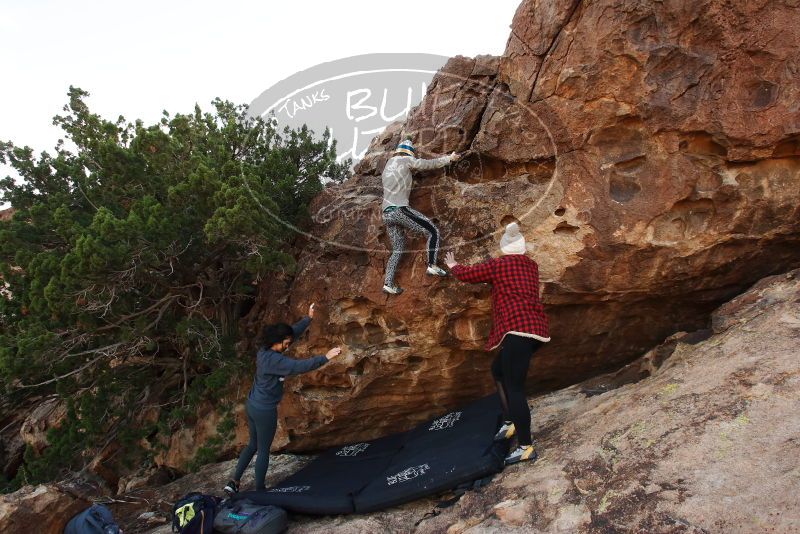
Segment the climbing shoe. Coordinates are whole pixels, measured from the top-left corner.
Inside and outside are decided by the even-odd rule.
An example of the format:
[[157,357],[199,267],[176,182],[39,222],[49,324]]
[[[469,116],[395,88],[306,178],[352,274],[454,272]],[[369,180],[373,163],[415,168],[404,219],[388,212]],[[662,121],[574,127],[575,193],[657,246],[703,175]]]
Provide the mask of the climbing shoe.
[[530,461],[532,462],[536,460],[538,456],[533,445],[527,446],[519,446],[505,458],[505,464],[508,465],[514,464],[523,461]]
[[447,272],[441,268],[435,265],[429,265],[426,270],[427,274],[438,276],[447,276]]
[[396,286],[384,285],[383,287],[383,291],[390,294],[398,295],[403,292],[402,288]]
[[511,422],[504,422],[503,424],[494,437],[494,441],[501,441],[513,437],[515,433],[515,425]]
[[224,492],[229,496],[231,496],[239,492],[240,483],[230,479],[224,488]]

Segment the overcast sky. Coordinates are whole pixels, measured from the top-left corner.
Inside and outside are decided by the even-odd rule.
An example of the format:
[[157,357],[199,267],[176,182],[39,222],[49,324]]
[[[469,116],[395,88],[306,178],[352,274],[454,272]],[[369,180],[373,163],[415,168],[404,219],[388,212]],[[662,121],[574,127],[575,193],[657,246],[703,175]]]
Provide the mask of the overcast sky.
[[[246,104],[277,81],[316,64],[358,54],[378,52],[422,52],[446,55],[501,54],[505,47],[512,17],[520,0],[406,0],[396,3],[356,0],[335,2],[309,1],[210,2],[206,1],[140,0],[136,2],[28,0],[0,2],[0,47],[4,52],[0,106],[0,139],[50,152],[61,133],[52,123],[52,117],[62,110],[69,84],[90,91],[89,108],[107,118],[143,119],[147,124],[158,120],[163,109],[173,112],[189,112],[197,102],[206,110],[215,96]],[[0,176],[9,174],[9,167],[0,167]]]

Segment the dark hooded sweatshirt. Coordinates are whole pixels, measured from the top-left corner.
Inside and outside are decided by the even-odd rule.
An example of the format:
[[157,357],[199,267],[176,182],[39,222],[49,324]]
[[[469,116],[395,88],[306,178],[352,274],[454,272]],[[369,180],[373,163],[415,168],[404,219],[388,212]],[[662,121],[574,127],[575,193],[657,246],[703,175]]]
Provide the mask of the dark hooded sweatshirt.
[[[285,356],[281,353],[262,346],[258,351],[256,358],[256,372],[253,384],[248,396],[247,401],[250,406],[259,410],[274,409],[282,398],[283,392],[283,383],[286,376],[300,374],[314,370],[328,362],[327,356],[322,355],[304,359],[295,359]],[[303,333],[311,321],[310,317],[305,317],[292,326],[295,339]]]

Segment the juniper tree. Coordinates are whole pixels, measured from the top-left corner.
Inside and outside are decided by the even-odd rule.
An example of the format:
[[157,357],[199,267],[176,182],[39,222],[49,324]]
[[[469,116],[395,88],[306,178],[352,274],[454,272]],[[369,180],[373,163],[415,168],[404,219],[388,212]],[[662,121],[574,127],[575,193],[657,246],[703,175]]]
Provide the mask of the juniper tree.
[[[5,142],[0,145],[0,159],[15,169],[23,180],[0,180],[1,197],[16,210],[11,221],[0,222],[0,274],[7,288],[0,300],[0,384],[13,401],[32,391],[56,390],[69,399],[75,420],[93,429],[82,428],[71,451],[101,443],[147,402],[152,402],[152,384],[168,384],[165,402],[185,404],[188,387],[201,374],[230,361],[242,306],[253,297],[254,283],[276,270],[291,270],[293,263],[289,247],[295,234],[290,228],[308,224],[307,203],[322,189],[324,180],[341,181],[348,165],[336,163],[334,146],[326,131],[319,140],[306,128],[278,131],[268,120],[247,118],[246,107],[215,99],[211,114],[196,106],[193,114],[164,114],[158,124],[107,120],[89,111],[85,91],[70,87],[69,102],[53,122],[64,130],[67,142],[59,141],[52,154]],[[90,422],[81,398],[103,398],[112,411]],[[106,394],[113,385],[113,400]]]

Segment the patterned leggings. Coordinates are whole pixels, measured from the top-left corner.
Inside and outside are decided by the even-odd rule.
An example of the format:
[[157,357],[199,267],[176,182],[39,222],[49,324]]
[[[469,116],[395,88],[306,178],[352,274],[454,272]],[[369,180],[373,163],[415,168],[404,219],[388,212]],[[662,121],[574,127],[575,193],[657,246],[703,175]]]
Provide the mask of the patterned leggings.
[[435,225],[423,214],[407,206],[403,206],[382,214],[392,246],[392,252],[388,260],[384,283],[391,286],[394,281],[395,273],[405,246],[403,227],[415,232],[427,234],[428,238],[427,244],[428,260],[428,265],[435,265],[440,241],[439,232]]

